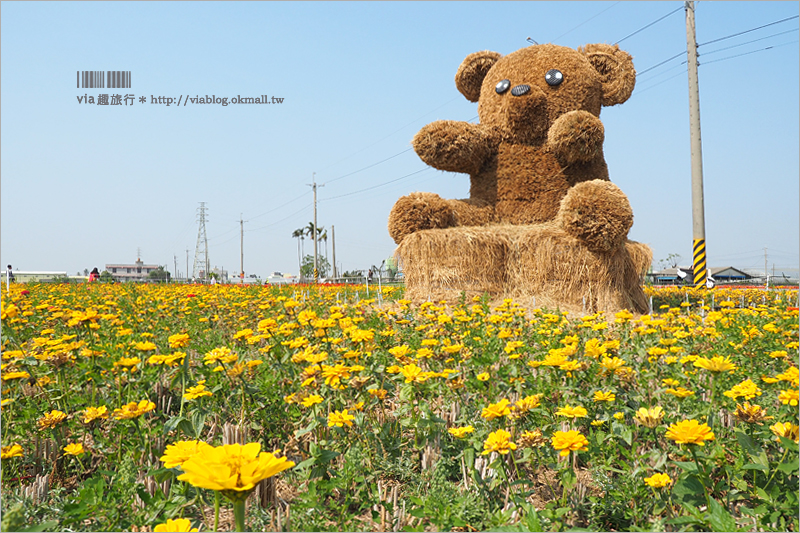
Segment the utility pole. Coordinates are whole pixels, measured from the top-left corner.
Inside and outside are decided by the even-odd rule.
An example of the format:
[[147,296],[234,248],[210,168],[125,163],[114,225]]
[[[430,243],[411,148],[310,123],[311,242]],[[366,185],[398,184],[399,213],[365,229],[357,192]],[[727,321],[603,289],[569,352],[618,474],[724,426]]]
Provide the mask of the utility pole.
[[316,184],[315,179],[315,171],[312,175],[312,184],[306,184],[312,187],[313,191],[313,203],[314,210],[313,229],[314,257],[314,283],[318,283],[318,257],[317,234],[317,187],[321,187],[325,184]]
[[692,211],[693,223],[693,283],[695,287],[705,286],[707,269],[706,258],[703,183],[699,96],[697,49],[695,29],[694,1],[685,1],[686,21],[690,119],[691,168]]
[[331,227],[332,251],[333,257],[333,278],[338,278],[338,274],[336,265],[335,242],[335,232],[334,227],[332,224]]
[[765,287],[768,287],[769,283],[768,262],[767,252],[767,248],[765,246],[764,250],[765,278]]
[[243,225],[244,221],[240,212],[240,248],[241,252],[240,267],[240,284],[244,283],[243,253]]

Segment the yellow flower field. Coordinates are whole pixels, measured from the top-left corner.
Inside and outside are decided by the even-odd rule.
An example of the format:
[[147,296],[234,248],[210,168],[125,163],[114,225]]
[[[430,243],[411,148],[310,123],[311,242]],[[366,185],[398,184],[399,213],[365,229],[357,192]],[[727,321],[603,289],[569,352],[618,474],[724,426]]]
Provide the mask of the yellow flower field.
[[402,288],[351,286],[287,287],[103,284],[13,284],[2,288],[2,506],[4,530],[253,530],[287,531],[484,530],[798,530],[798,315],[796,290],[646,288],[655,313],[639,317],[627,312],[570,317],[553,309],[526,309],[509,300],[495,307],[477,298],[453,307],[431,301],[417,307],[402,299]]

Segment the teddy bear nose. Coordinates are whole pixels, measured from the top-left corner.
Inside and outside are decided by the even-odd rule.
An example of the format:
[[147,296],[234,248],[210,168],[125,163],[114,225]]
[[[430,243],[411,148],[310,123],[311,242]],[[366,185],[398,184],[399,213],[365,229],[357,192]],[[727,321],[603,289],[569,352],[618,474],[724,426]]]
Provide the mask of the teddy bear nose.
[[530,90],[530,86],[528,85],[522,84],[524,85],[518,85],[512,88],[511,93],[512,95],[516,96],[520,96],[525,94],[529,92]]

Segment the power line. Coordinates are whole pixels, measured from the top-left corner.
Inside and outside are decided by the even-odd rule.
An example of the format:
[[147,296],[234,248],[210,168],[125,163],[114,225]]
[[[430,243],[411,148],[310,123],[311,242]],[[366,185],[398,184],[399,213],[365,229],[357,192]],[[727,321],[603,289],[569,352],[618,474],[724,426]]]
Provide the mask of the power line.
[[255,216],[250,218],[253,219],[258,218],[265,215],[281,209],[290,204],[306,196],[310,191],[305,191],[300,195],[289,201],[284,203],[277,207]]
[[681,75],[685,74],[688,70],[684,69],[682,71],[661,81],[634,93],[631,97],[637,96],[643,93],[674,78]]
[[794,28],[794,29],[781,32],[764,37],[757,39],[721,48],[707,52],[703,52],[705,56],[716,53],[722,51],[730,49],[760,41],[768,39],[776,36],[794,32],[797,32],[800,28]]
[[327,181],[326,183],[331,183],[352,175],[367,169],[371,168],[405,153],[413,149],[410,147],[398,153],[378,162],[349,173]]
[[678,58],[686,54],[686,51],[682,51],[677,54],[661,62],[642,71],[636,74],[637,78],[646,73],[668,62]]
[[633,36],[650,27],[673,14],[684,9],[684,7],[682,6],[656,20],[639,29],[614,43],[614,44],[618,44],[627,39]]
[[726,36],[699,44],[698,43],[698,47],[717,42],[731,38],[748,33],[764,28],[791,20],[796,19],[800,17],[800,15],[797,15],[780,20],[771,23],[747,30]]
[[427,167],[398,178],[376,185],[355,191],[332,197],[327,198],[320,200],[321,202],[349,196],[384,186],[407,178],[414,175],[431,169],[431,167]]
[[322,171],[331,166],[347,159],[375,145],[391,136],[436,111],[458,99],[460,96],[456,96],[438,107],[424,114],[387,135],[386,136],[363,148],[358,150],[343,158],[322,168]]
[[304,207],[297,211],[279,220],[261,227],[248,230],[246,231],[250,232],[262,230],[271,227],[280,223],[304,211],[310,207],[305,205]]
[[617,1],[617,2],[590,18],[583,22],[566,32],[552,40],[551,42],[555,43],[557,41],[562,37],[563,37],[594,19],[598,17],[607,11],[619,4],[622,1]]
[[783,46],[800,42],[800,41],[796,40],[790,42],[784,43],[763,48],[727,57],[705,62],[701,65],[706,65],[739,57],[746,55],[776,48]]

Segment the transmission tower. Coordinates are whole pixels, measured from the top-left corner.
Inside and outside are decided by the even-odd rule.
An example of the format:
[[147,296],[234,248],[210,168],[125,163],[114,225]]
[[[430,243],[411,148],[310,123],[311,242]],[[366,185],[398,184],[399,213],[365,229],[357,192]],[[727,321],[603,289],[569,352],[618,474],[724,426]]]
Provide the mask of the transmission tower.
[[[198,220],[199,224],[197,241],[193,266],[192,276],[197,279],[205,279],[209,277],[209,265],[208,250],[206,228],[206,211],[205,202],[200,202],[200,206],[198,209]],[[201,278],[200,273],[201,269],[204,275]]]

